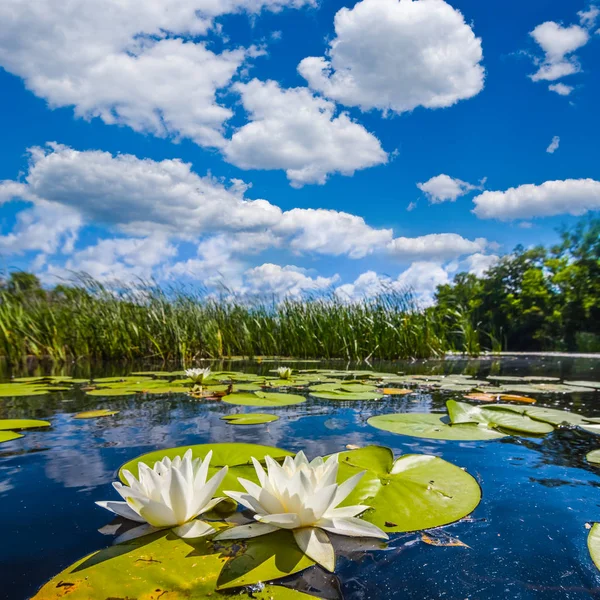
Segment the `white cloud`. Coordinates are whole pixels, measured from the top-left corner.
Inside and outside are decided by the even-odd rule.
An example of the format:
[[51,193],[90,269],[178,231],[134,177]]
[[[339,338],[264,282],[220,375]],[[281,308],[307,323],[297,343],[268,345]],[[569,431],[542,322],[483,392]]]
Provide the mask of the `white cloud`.
[[576,14],[580,17],[580,24],[588,29],[590,29],[594,27],[598,18],[600,15],[600,9],[596,6],[590,6],[589,10],[585,11],[580,11]]
[[566,27],[552,21],[548,21],[537,26],[530,34],[538,44],[544,52],[544,59],[536,62],[539,66],[538,71],[530,76],[533,81],[543,80],[548,81],[553,81],[572,74],[578,73],[581,69],[577,57],[572,53],[588,43],[589,35],[587,30],[577,25]]
[[259,295],[272,294],[278,297],[299,297],[306,294],[321,292],[328,290],[339,280],[339,276],[335,275],[329,278],[320,276],[312,277],[303,269],[293,266],[281,266],[270,263],[266,263],[260,266],[247,270],[244,276],[245,284],[244,292],[251,295]]
[[548,147],[547,146],[546,152],[552,154],[559,148],[560,141],[560,137],[558,136],[554,136],[551,142]]
[[540,185],[529,184],[523,185],[503,191],[487,191],[474,198],[475,208],[473,212],[482,219],[494,218],[502,220],[523,219],[564,214],[581,215],[589,211],[600,209],[600,182],[590,179],[570,179],[568,180],[548,181]]
[[314,4],[314,0],[227,0],[219,3],[209,0],[146,0],[139,2],[132,0],[72,0],[3,0],[0,4],[0,64],[8,71],[22,78],[29,89],[54,107],[73,106],[77,115],[86,118],[99,117],[108,124],[116,123],[161,136],[189,137],[201,145],[221,146],[221,125],[232,113],[215,99],[216,91],[227,86],[238,69],[249,55],[255,54],[255,49],[238,49],[217,54],[209,50],[203,42],[193,43],[188,37],[206,34],[218,15],[242,11],[257,13],[263,8],[277,10],[285,6],[297,7]]
[[244,169],[284,169],[293,186],[299,187],[309,183],[324,184],[331,172],[352,175],[356,170],[387,163],[388,157],[376,137],[344,113],[335,116],[335,104],[315,96],[306,88],[283,89],[274,81],[263,82],[255,79],[247,83],[238,83],[233,88],[241,95],[242,103],[248,114],[250,121],[235,132],[224,150],[225,157],[230,162]]
[[483,276],[488,270],[496,265],[500,259],[500,257],[496,255],[488,255],[480,253],[476,253],[466,258],[464,262],[469,273],[471,273],[479,277]]
[[391,255],[400,260],[417,260],[424,261],[439,260],[444,261],[481,251],[488,246],[488,241],[484,238],[478,238],[474,240],[469,240],[455,233],[442,233],[440,234],[430,234],[414,238],[402,237],[397,238],[388,244],[387,250]]
[[426,194],[431,203],[441,203],[445,201],[450,201],[454,202],[457,198],[479,188],[471,184],[444,174],[440,174],[423,183],[417,183],[417,187]]
[[313,89],[320,91],[327,97],[349,106],[359,106],[363,111],[373,108],[400,113],[422,106],[429,108],[447,107],[478,94],[484,86],[484,70],[480,63],[482,59],[481,40],[477,37],[460,12],[442,0],[362,0],[351,9],[341,8],[335,16],[335,37],[331,42],[326,57],[307,57],[298,66],[299,71]]
[[562,83],[553,84],[549,85],[549,90],[554,92],[562,96],[566,96],[570,95],[574,88],[573,86],[566,85]]

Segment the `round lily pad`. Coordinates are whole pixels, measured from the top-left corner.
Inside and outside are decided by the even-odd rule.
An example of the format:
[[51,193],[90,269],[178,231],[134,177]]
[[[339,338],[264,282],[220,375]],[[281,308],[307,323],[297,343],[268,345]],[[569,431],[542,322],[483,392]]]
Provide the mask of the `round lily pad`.
[[367,423],[374,427],[397,434],[429,439],[470,441],[491,440],[502,438],[507,436],[484,425],[470,424],[453,425],[445,423],[441,420],[442,415],[429,413],[398,413],[377,416],[369,418]]
[[121,411],[117,411],[105,409],[98,410],[94,410],[81,412],[76,414],[73,418],[80,419],[89,419],[112,416],[117,414]]
[[598,569],[600,569],[600,524],[595,522],[589,532],[587,541],[588,547],[592,560]]
[[24,437],[23,435],[13,431],[8,431],[0,430],[0,443],[11,441],[17,439]]
[[586,460],[591,463],[594,464],[599,464],[600,466],[600,449],[595,450],[591,451],[590,452],[586,454]]
[[135,395],[136,391],[125,388],[118,388],[114,389],[110,388],[104,388],[100,389],[96,389],[87,391],[85,395],[92,396],[128,396]]
[[340,467],[337,482],[345,481],[349,476],[366,470],[359,483],[342,505],[364,504],[373,507],[361,517],[388,532],[406,532],[427,529],[448,524],[465,517],[477,507],[481,498],[481,490],[476,480],[460,468],[436,456],[411,454],[402,456],[395,461],[392,450],[378,446],[371,446],[339,454]]
[[21,384],[15,383],[13,384],[0,384],[0,397],[13,397],[34,396],[38,396],[47,394],[48,390],[47,386],[39,385],[35,386],[30,384]]
[[266,413],[243,413],[241,414],[227,415],[220,418],[233,425],[252,425],[268,423],[278,420],[278,416]]
[[333,391],[311,392],[311,396],[321,399],[339,401],[366,401],[379,400],[384,396],[380,393],[370,392],[349,392],[342,390],[335,390]]
[[9,430],[19,430],[48,427],[51,426],[51,423],[47,421],[32,419],[0,419],[0,431]]
[[257,391],[252,393],[236,393],[227,395],[222,398],[223,402],[231,404],[248,406],[273,407],[293,405],[305,402],[306,398],[303,396],[284,393],[262,392]]
[[[198,600],[220,598],[218,591],[256,584],[266,581],[275,580],[303,570],[315,564],[297,548],[291,532],[283,531],[250,540],[242,546],[236,542],[222,542],[215,544],[207,537],[184,541],[166,530],[104,549],[90,555],[68,567],[43,586],[32,600],[59,600],[67,597],[71,600],[105,600],[109,598],[138,598],[157,599],[161,597],[184,598]],[[236,598],[264,600],[297,600],[314,598],[280,586],[266,585],[261,590],[235,594]]]
[[600,390],[600,382],[586,381],[564,381],[564,385],[571,387],[583,387],[595,389]]
[[579,425],[587,423],[585,417],[571,412],[554,409],[539,407],[533,407],[525,409],[525,414],[533,419],[545,422],[557,426],[565,424],[572,425]]

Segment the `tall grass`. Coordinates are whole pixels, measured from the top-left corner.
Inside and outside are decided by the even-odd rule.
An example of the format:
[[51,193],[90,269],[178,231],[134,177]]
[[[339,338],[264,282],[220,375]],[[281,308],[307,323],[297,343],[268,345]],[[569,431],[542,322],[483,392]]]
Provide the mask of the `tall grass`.
[[167,290],[148,284],[116,288],[109,288],[92,280],[84,280],[72,287],[60,286],[52,291],[35,290],[27,292],[0,290],[0,353],[12,364],[21,362],[27,356],[47,357],[56,361],[65,361],[82,357],[105,360],[151,358],[188,364],[199,358],[221,358],[229,356],[286,356],[302,358],[341,358],[351,360],[388,359],[413,357],[422,358],[442,354],[447,348],[443,331],[431,313],[419,310],[410,294],[388,293],[357,303],[345,303],[334,295],[296,300],[242,300],[226,294],[219,298],[195,291]]

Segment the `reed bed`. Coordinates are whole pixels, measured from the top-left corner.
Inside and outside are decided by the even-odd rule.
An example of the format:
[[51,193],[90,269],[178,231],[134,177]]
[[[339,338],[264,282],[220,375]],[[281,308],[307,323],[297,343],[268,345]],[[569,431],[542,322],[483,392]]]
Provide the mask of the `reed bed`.
[[389,292],[361,302],[347,303],[332,295],[300,299],[242,299],[225,292],[219,297],[185,289],[162,289],[155,285],[143,283],[133,286],[108,287],[96,281],[85,279],[72,286],[59,286],[52,291],[0,289],[0,352],[10,364],[20,363],[27,357],[48,358],[58,362],[82,358],[106,360],[157,359],[188,364],[200,358],[279,356],[303,358],[366,360],[372,359],[423,358],[439,355],[449,349],[442,329],[431,312],[420,310],[410,293]]

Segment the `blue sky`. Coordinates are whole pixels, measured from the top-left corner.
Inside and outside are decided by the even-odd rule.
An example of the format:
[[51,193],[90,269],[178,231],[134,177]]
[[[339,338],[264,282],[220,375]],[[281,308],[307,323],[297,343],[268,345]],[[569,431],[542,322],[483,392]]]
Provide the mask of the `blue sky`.
[[599,120],[597,116],[600,10],[588,2],[543,1],[486,3],[469,0],[363,0],[357,3],[318,0],[148,0],[142,8],[132,0],[75,1],[5,0],[0,7],[0,267],[33,270],[49,285],[80,270],[104,280],[146,278],[214,287],[223,284],[240,293],[300,294],[334,288],[345,298],[374,294],[382,284],[413,288],[427,304],[437,284],[449,281],[459,269],[480,273],[515,246],[555,242],[556,228],[600,207]]

